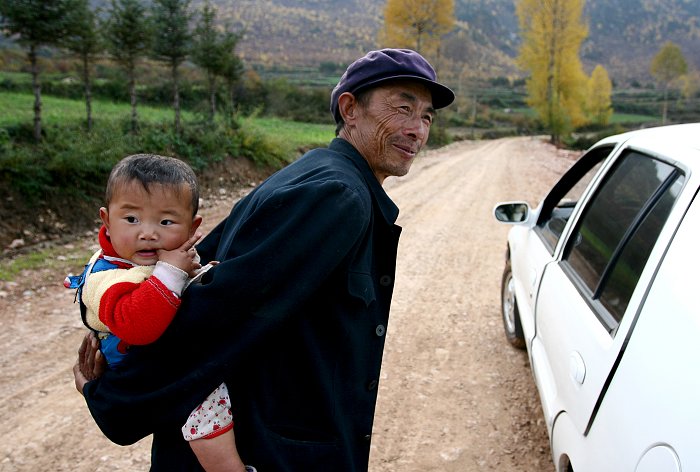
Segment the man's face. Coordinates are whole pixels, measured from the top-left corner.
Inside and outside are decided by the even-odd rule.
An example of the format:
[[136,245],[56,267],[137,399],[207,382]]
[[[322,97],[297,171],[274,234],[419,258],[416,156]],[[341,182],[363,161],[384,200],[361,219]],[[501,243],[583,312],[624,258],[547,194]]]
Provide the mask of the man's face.
[[415,157],[427,141],[431,125],[435,115],[430,90],[420,82],[396,81],[381,85],[371,91],[367,105],[358,104],[358,118],[352,138],[353,144],[366,159],[381,184],[387,176],[402,176],[407,174]]

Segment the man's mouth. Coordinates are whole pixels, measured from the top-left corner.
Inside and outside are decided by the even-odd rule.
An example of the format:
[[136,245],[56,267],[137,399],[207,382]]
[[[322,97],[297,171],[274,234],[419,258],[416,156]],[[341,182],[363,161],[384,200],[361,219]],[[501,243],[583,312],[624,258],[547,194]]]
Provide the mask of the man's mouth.
[[394,144],[394,147],[404,154],[408,157],[415,157],[418,151],[412,146],[408,145]]

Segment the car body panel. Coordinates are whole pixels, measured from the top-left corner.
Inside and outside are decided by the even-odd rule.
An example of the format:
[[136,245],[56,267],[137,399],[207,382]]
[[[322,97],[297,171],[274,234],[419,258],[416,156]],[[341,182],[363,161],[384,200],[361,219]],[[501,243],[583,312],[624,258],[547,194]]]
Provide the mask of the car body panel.
[[[699,279],[695,273],[700,267],[698,243],[700,232],[700,201],[697,197],[700,181],[700,123],[643,130],[605,138],[588,151],[587,160],[605,159],[589,182],[574,206],[564,210],[565,217],[557,225],[561,235],[557,241],[544,233],[549,218],[554,222],[565,188],[583,175],[585,161],[580,172],[574,169],[559,182],[525,221],[514,226],[508,236],[509,255],[520,319],[550,438],[555,466],[562,471],[571,463],[575,471],[661,470],[700,470],[700,453],[694,443],[694,428],[700,421],[700,409],[696,406],[700,392],[700,376],[695,374],[700,357],[700,310],[691,295]],[[641,231],[647,216],[627,231],[649,244],[648,258],[639,271],[624,312],[616,314],[620,319],[611,324],[607,308],[586,285],[566,257],[579,243],[578,227],[589,206],[603,207],[595,199],[599,188],[617,189],[606,180],[621,160],[630,154],[675,168],[664,191],[670,196],[662,219],[652,235]],[[658,200],[650,199],[649,208],[656,208]],[[623,238],[623,248],[631,243]],[[605,274],[600,284],[608,284]],[[614,253],[610,264],[617,264]],[[622,212],[617,206],[611,214]],[[627,177],[621,170],[617,176]]]

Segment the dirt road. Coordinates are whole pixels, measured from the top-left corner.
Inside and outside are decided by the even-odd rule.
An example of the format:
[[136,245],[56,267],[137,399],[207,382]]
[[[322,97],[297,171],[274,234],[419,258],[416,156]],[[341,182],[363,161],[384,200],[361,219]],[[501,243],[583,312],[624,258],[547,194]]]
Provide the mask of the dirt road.
[[[459,143],[421,155],[408,176],[387,181],[386,188],[401,209],[398,223],[404,227],[400,243],[396,285],[383,367],[370,462],[370,472],[553,471],[539,403],[531,379],[526,354],[511,348],[503,338],[499,304],[500,281],[507,228],[494,222],[491,213],[495,202],[522,198],[534,204],[572,162],[572,156],[532,137]],[[129,448],[110,444],[96,428],[73,384],[71,370],[77,347],[84,332],[72,295],[60,285],[64,275],[48,270],[26,272],[13,283],[0,284],[0,453],[0,471],[148,471],[150,441],[146,439]],[[225,199],[203,210],[208,229],[226,213],[233,200]],[[65,250],[83,249],[88,255],[95,238],[88,237]]]

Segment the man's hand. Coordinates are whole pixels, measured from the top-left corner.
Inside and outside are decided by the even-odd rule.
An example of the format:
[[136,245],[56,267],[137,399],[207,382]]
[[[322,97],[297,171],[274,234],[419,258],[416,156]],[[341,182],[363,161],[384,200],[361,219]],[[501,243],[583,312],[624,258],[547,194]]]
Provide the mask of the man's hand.
[[201,268],[196,250],[194,246],[198,240],[202,238],[202,233],[198,232],[195,234],[179,247],[173,250],[166,250],[162,249],[158,250],[158,260],[168,263],[188,273],[189,277],[194,277],[196,274],[196,270]]
[[73,368],[76,389],[83,395],[83,389],[86,383],[99,377],[103,374],[106,368],[106,361],[99,349],[99,341],[93,332],[89,332],[84,338],[80,346],[78,353],[78,358]]

